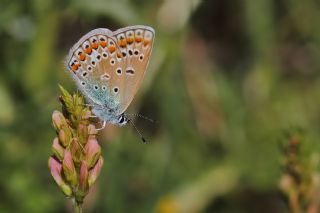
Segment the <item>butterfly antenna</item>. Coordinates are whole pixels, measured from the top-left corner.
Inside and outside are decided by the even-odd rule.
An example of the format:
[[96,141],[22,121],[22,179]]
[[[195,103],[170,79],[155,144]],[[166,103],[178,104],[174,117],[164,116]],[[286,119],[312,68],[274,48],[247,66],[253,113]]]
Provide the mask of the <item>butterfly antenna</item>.
[[125,114],[130,116],[133,117],[137,117],[142,118],[152,123],[156,123],[156,121],[152,119],[147,117],[140,114]]
[[145,138],[143,137],[141,133],[136,126],[132,121],[131,119],[128,119],[128,121],[135,129],[141,138],[144,144],[145,143],[146,145],[147,142]]

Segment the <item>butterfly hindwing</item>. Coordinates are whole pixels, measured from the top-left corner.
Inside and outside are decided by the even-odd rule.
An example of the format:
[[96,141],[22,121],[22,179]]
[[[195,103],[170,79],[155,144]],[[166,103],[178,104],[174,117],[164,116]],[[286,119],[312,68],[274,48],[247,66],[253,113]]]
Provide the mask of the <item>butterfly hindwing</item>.
[[125,111],[133,99],[140,85],[145,73],[148,64],[152,49],[153,45],[154,36],[155,36],[154,30],[150,27],[138,25],[139,26],[131,26],[124,28],[118,30],[113,33],[117,41],[120,51],[124,53],[125,69],[122,78],[124,78],[125,83],[124,86],[124,94],[121,94],[120,99],[121,104],[120,107],[120,111],[121,113]]
[[102,105],[114,110],[117,111],[120,105],[120,97],[119,88],[114,87],[115,83],[121,85],[118,78],[113,74],[117,67],[122,67],[124,64],[119,54],[119,49],[115,40],[112,35],[112,32],[107,29],[96,29],[83,36],[74,46],[70,51],[67,60],[67,66],[76,82],[78,87],[90,102],[97,105]]

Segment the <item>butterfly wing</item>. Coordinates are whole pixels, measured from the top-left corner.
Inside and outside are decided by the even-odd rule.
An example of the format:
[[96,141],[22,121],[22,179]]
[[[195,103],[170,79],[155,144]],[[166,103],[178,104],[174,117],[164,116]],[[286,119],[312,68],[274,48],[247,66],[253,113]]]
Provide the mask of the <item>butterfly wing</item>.
[[148,64],[152,50],[155,33],[153,28],[146,26],[139,25],[135,26],[131,26],[117,30],[113,34],[122,53],[124,62],[125,64],[125,68],[121,77],[123,82],[124,88],[120,96],[120,113],[124,112],[132,101],[136,93],[140,86],[141,82],[143,78]]
[[119,76],[119,70],[125,70],[125,64],[119,48],[115,39],[113,36],[112,31],[100,28],[102,29],[96,29],[83,36],[71,49],[66,59],[67,67],[76,83],[78,87],[85,96],[89,102],[97,105],[101,105],[113,110],[117,113],[119,112],[121,91],[119,89],[124,87],[124,81]]
[[107,29],[96,29],[86,34],[72,47],[66,60],[68,70],[72,73],[72,76],[81,91],[91,103],[104,106],[114,111],[118,115],[124,112],[131,102],[139,87],[144,75],[150,56],[152,48],[154,36],[154,29],[144,26],[130,26],[113,32]]

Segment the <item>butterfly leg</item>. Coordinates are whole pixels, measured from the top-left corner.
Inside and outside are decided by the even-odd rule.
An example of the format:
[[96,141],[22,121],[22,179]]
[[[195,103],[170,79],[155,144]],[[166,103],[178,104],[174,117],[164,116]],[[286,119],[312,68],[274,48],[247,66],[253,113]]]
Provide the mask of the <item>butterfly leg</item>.
[[87,107],[94,107],[96,105],[90,104],[80,104]]
[[106,124],[106,121],[103,121],[103,123],[102,127],[95,129],[98,131],[99,131],[105,128]]

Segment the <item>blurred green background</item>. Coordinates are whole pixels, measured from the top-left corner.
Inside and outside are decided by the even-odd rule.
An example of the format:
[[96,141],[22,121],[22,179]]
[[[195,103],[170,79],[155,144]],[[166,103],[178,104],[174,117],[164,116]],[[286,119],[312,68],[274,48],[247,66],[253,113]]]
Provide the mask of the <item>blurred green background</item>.
[[58,100],[60,83],[70,91],[77,91],[63,64],[64,57],[72,46],[82,35],[95,28],[101,27],[113,30],[130,25],[142,24],[152,26],[156,31],[154,50],[144,81],[128,112],[141,114],[159,121],[154,124],[138,118],[136,124],[150,142],[146,146],[131,126],[122,128],[110,126],[99,135],[105,163],[97,183],[85,201],[84,212],[154,212],[173,213],[177,212],[266,213],[289,212],[288,203],[278,187],[282,172],[280,143],[285,143],[285,134],[296,129],[303,133],[306,156],[319,150],[320,126],[320,26],[320,3],[315,0],[260,0],[101,0],[46,0],[0,0],[0,212],[72,212],[71,206],[54,182],[48,169],[47,163],[55,133],[51,123],[51,113],[60,107]]

